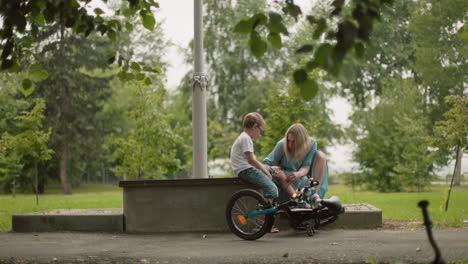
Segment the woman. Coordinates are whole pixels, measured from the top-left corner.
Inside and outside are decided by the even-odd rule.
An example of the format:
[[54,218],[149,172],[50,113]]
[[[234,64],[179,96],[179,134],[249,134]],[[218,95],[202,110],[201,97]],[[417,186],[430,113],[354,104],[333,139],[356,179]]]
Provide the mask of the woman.
[[295,189],[303,188],[309,184],[306,178],[312,177],[320,183],[313,191],[316,204],[324,197],[328,189],[328,170],[326,162],[326,158],[323,152],[317,150],[317,142],[309,136],[307,131],[302,124],[292,124],[285,133],[285,137],[278,142],[272,152],[264,159],[263,163],[271,167],[270,170],[274,170],[277,175],[282,175],[286,180],[280,182],[281,187],[279,201],[289,200],[291,195],[287,189],[286,185],[290,185]]

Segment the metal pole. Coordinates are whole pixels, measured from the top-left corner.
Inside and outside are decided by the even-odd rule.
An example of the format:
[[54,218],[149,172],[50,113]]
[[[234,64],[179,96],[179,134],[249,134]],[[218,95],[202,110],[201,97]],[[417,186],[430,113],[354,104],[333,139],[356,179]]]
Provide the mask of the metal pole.
[[193,178],[208,178],[207,167],[207,131],[206,108],[206,101],[207,79],[204,74],[203,63],[204,58],[203,51],[203,0],[194,0],[194,73],[192,81],[192,90],[193,94],[192,99],[192,124],[193,146]]

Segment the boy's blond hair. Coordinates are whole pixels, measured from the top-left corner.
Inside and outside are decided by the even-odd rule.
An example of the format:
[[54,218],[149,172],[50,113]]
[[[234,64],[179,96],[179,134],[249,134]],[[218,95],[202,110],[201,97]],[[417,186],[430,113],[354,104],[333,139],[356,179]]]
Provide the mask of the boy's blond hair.
[[285,134],[285,141],[283,145],[284,151],[288,160],[290,160],[290,156],[291,154],[288,148],[287,138],[290,133],[294,138],[295,142],[295,149],[294,162],[296,162],[303,158],[306,153],[310,150],[311,145],[311,141],[307,131],[305,127],[301,123],[292,124],[288,129]]
[[257,112],[253,112],[246,114],[243,119],[243,128],[252,128],[256,125],[260,126],[264,126],[265,124],[265,122],[262,116]]

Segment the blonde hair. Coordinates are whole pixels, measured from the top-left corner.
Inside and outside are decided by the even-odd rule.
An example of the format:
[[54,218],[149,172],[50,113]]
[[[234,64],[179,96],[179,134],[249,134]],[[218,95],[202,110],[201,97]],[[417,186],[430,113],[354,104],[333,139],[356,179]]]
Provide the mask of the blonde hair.
[[264,126],[265,124],[265,122],[262,116],[257,112],[253,112],[246,114],[243,119],[243,128],[251,128],[255,126],[253,125]]
[[288,129],[285,134],[285,140],[283,145],[284,151],[288,160],[290,160],[290,156],[291,154],[288,148],[287,140],[290,133],[294,138],[295,144],[295,149],[294,162],[296,162],[303,158],[306,153],[310,150],[311,146],[311,141],[307,131],[305,127],[301,123],[292,124]]

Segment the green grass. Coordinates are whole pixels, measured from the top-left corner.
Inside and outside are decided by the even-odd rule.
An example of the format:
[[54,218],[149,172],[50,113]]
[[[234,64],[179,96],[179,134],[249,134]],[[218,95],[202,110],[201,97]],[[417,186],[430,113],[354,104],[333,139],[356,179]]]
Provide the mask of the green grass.
[[[433,185],[430,190],[422,192],[382,193],[363,191],[354,191],[350,188],[343,185],[330,185],[327,196],[335,195],[339,196],[343,203],[368,203],[383,210],[383,219],[393,219],[422,221],[421,209],[416,205],[419,201],[424,199],[429,201],[429,211],[430,217],[436,227],[460,227],[464,225],[462,220],[468,220],[468,185],[457,187],[452,190],[452,194],[448,212],[443,211],[448,187],[444,185]],[[23,194],[17,195],[15,199],[10,195],[0,194],[0,232],[11,230],[11,220],[13,214],[29,213],[57,209],[115,208],[122,208],[122,189],[116,186],[92,185],[73,189],[73,195],[62,195],[59,186],[49,187],[46,193],[39,196],[39,206],[36,205],[35,195],[29,194]]]
[[45,211],[56,209],[78,209],[101,208],[123,208],[123,200],[122,189],[116,186],[107,186],[97,185],[95,186],[85,186],[73,189],[73,195],[65,195],[61,194],[61,190],[57,187],[48,188],[45,194],[39,195],[39,206],[36,205],[36,197],[32,194],[20,194],[13,198],[11,194],[7,195],[4,194],[0,195],[0,232],[11,230],[12,214],[18,214]]
[[383,193],[364,191],[354,191],[349,187],[342,185],[330,185],[327,196],[335,195],[339,196],[343,203],[347,204],[354,203],[368,203],[383,210],[383,219],[392,219],[422,221],[422,215],[421,209],[417,205],[420,200],[429,200],[429,208],[428,206],[429,215],[435,227],[464,227],[463,220],[468,220],[468,185],[453,188],[452,191],[448,211],[445,213],[445,202],[447,195],[448,187],[445,185],[432,185],[429,190],[422,192]]

